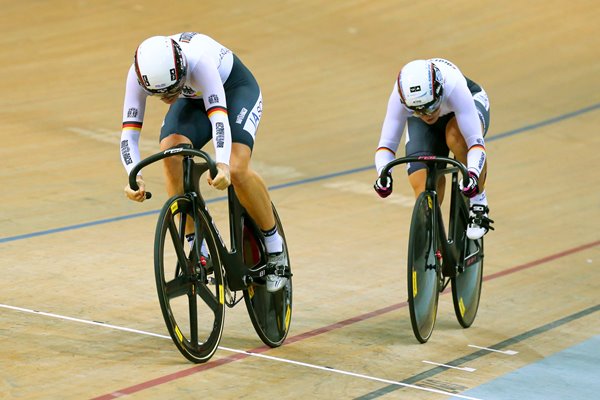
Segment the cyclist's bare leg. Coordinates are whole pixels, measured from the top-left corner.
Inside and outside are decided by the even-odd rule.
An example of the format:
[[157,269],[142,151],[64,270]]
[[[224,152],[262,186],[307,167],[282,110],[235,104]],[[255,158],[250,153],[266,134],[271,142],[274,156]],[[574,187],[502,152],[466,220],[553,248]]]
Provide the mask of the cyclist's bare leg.
[[[409,181],[413,189],[416,199],[425,189],[426,180],[427,174],[427,169],[425,168],[416,171],[409,175]],[[440,176],[438,180],[437,190],[439,203],[442,204],[444,197],[445,189],[445,185],[446,181],[445,176]]]
[[[468,151],[466,143],[456,121],[456,117],[453,117],[448,123],[446,127],[446,142],[451,151],[455,155],[456,159],[465,165],[467,164],[467,153]],[[480,192],[484,191],[487,171],[487,160],[482,170],[479,181],[480,188]]]
[[271,205],[271,200],[265,183],[261,177],[250,166],[251,150],[247,145],[239,143],[232,143],[232,149],[230,163],[230,168],[231,180],[239,200],[242,205],[248,212],[252,218],[258,225],[261,230],[266,231],[272,229],[275,225],[275,220]]
[[[251,151],[248,146],[238,143],[232,143],[232,149],[230,161],[230,172],[232,183],[235,188],[237,197],[242,205],[258,225],[261,230],[266,231],[272,229],[275,225],[274,215],[271,206],[271,201],[265,184],[261,177],[249,167]],[[175,156],[164,158],[163,162],[167,193],[171,196],[183,193],[182,158]],[[185,136],[177,134],[172,134],[161,141],[160,146],[162,151],[182,143],[191,144],[190,140]],[[193,222],[189,219],[186,225],[186,235],[194,232]]]
[[[446,129],[446,137],[447,145],[455,156],[457,160],[466,165],[467,163],[467,155],[468,151],[466,143],[460,131],[455,117],[448,122]],[[480,206],[482,205],[487,207],[487,199],[484,191],[487,172],[487,159],[479,176],[479,193],[470,199],[471,206],[476,204]],[[476,223],[470,220],[467,230],[467,236],[471,239],[479,239],[487,232],[490,227],[481,224],[480,222]],[[474,213],[472,217],[476,217]],[[487,219],[487,214],[484,215]]]
[[[416,171],[409,175],[409,181],[413,189],[416,199],[425,189],[427,174],[427,169],[425,168]],[[441,175],[438,179],[437,188],[439,205],[443,202],[445,190],[445,185],[446,181],[445,176]],[[430,125],[434,124],[438,120],[440,116],[440,109],[438,108],[433,114],[429,115],[424,115],[418,116],[422,121]]]
[[247,145],[239,143],[232,143],[232,148],[230,162],[230,171],[231,181],[241,204],[263,232],[265,240],[265,245],[268,255],[267,267],[274,267],[277,272],[270,272],[266,277],[266,290],[270,292],[277,292],[286,285],[288,278],[278,272],[284,272],[287,262],[283,250],[282,238],[278,232],[269,194],[265,182],[250,166],[251,150]]
[[[183,181],[182,158],[179,156],[174,156],[163,159],[163,169],[166,181],[166,189],[169,197],[183,193]],[[163,151],[180,144],[191,144],[191,140],[182,135],[176,134],[172,134],[160,141],[160,149]]]
[[[174,156],[163,159],[163,170],[166,182],[166,189],[169,197],[179,194],[183,194],[183,175],[182,156]],[[176,134],[172,134],[161,140],[160,144],[161,152],[179,144],[191,144],[191,140],[182,135]],[[186,235],[194,233],[194,228],[193,221],[189,216],[186,225]]]

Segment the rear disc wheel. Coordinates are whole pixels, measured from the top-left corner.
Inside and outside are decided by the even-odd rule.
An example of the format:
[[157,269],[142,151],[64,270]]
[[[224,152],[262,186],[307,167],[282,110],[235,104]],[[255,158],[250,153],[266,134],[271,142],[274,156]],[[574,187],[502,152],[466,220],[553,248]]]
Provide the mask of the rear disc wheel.
[[[273,293],[267,291],[266,286],[261,284],[252,285],[243,293],[248,313],[257,334],[265,344],[271,347],[278,347],[283,343],[289,332],[292,312],[292,287],[291,266],[284,231],[279,216],[273,206],[277,229],[283,240],[283,251],[287,261],[289,276],[286,285],[280,290]],[[243,247],[243,255],[245,264],[250,268],[266,264],[267,260],[267,254],[260,231],[251,218],[246,214],[244,218]]]
[[483,238],[476,240],[467,239],[467,245],[464,270],[451,279],[452,291],[455,314],[460,325],[465,328],[470,327],[475,319],[478,309],[482,287],[483,267]]

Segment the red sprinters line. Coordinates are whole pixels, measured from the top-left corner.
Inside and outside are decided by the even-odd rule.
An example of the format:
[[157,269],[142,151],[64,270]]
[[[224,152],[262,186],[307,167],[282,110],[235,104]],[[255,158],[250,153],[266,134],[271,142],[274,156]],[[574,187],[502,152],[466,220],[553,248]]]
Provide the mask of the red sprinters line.
[[[199,372],[211,369],[250,357],[252,355],[239,353],[216,360],[144,382],[97,397],[92,400],[104,400],[117,398],[131,394],[182,378],[186,377]],[[407,302],[402,302],[332,324],[285,339],[285,343],[288,344],[297,342],[339,329],[407,306]],[[491,280],[543,264],[581,251],[600,245],[600,240],[570,249],[495,273],[483,277],[484,281]],[[248,351],[250,353],[262,353],[272,348],[264,345]],[[449,289],[443,292],[448,293]]]
[[491,280],[503,276],[539,265],[568,255],[600,245],[600,240],[586,244],[567,250],[524,264],[517,266],[482,277],[484,281]]

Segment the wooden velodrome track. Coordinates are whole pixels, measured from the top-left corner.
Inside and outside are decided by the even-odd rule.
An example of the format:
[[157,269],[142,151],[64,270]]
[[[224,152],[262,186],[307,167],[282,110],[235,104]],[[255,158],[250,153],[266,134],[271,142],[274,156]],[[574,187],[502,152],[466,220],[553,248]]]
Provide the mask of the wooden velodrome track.
[[[441,399],[454,394],[475,399],[584,398],[599,391],[599,345],[582,371],[569,362],[519,384],[517,380],[476,396],[472,389],[539,363],[599,336],[600,278],[600,179],[597,171],[600,115],[599,6],[594,0],[476,2],[342,1],[102,1],[2,1],[0,74],[4,93],[0,102],[0,180],[0,399],[68,399],[129,397],[142,399],[255,398],[366,398]],[[284,347],[267,350],[252,329],[243,304],[227,312],[222,347],[208,364],[188,364],[167,337],[155,292],[152,261],[153,231],[158,210],[165,199],[161,168],[149,167],[144,176],[155,198],[140,205],[126,200],[122,192],[127,179],[119,159],[119,139],[125,75],[137,44],[148,36],[189,30],[207,33],[234,50],[255,73],[266,104],[253,161],[265,179],[285,224],[294,270],[294,306],[291,332]],[[370,188],[376,176],[372,164],[387,100],[399,67],[413,58],[447,57],[487,90],[492,106],[488,146],[490,169],[487,190],[496,230],[486,237],[485,283],[478,317],[471,329],[461,329],[454,316],[450,294],[442,294],[433,339],[421,346],[413,337],[406,302],[405,264],[412,195],[403,171],[396,171],[394,196],[381,201]],[[144,157],[158,150],[157,139],[165,105],[150,100],[142,137]],[[223,216],[222,201],[214,201],[215,214]],[[581,378],[574,385],[568,374]]]

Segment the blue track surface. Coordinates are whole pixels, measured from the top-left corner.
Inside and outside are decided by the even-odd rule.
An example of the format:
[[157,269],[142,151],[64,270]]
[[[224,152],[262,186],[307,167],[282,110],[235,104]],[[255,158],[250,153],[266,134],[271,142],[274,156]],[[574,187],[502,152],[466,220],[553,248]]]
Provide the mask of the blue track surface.
[[600,399],[600,336],[596,336],[586,341],[567,349],[477,387],[460,394],[487,400],[505,400],[524,399],[531,400]]

